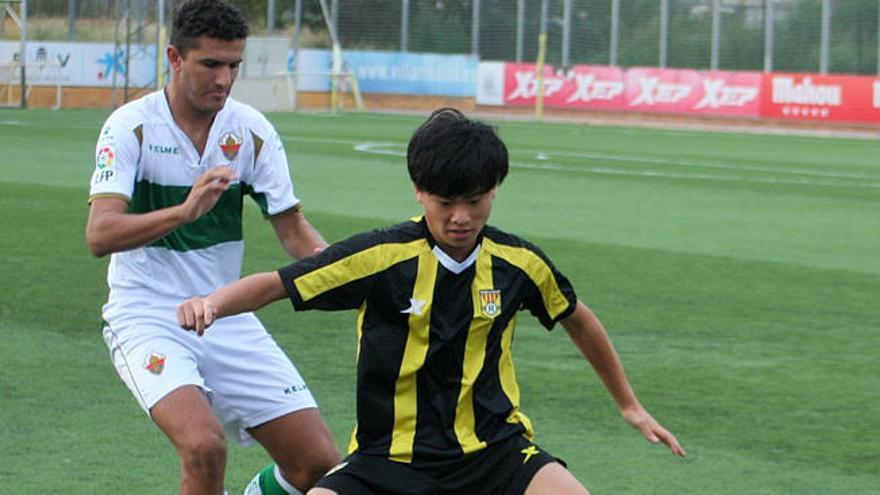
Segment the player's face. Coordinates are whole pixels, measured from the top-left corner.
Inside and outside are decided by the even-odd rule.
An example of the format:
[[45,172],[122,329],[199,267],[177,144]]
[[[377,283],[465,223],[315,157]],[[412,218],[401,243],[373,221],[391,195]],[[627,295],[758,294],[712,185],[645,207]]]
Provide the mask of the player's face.
[[236,79],[242,59],[245,46],[245,39],[223,40],[203,36],[198,38],[192,47],[183,55],[173,46],[169,46],[168,55],[174,74],[174,83],[181,91],[186,102],[192,111],[204,113],[215,113],[222,109]]
[[458,261],[464,260],[475,247],[478,235],[486,224],[490,215],[493,201],[495,197],[495,188],[483,194],[465,197],[448,198],[431,194],[416,188],[416,196],[423,208],[428,228],[431,234],[443,251]]

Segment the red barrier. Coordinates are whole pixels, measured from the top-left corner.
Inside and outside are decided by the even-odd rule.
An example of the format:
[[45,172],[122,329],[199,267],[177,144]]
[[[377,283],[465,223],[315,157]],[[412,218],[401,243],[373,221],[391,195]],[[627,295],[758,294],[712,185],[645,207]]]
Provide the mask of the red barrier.
[[[624,84],[624,73],[620,68],[611,66],[590,66],[585,65],[573,67],[565,73],[555,71],[552,67],[544,66],[544,104],[549,107],[566,108],[619,109],[623,106]],[[537,83],[535,75],[535,66],[531,64],[505,64],[505,104],[533,106],[535,102]]]
[[[804,120],[880,124],[880,78],[865,76],[826,76],[803,74],[764,74],[757,72],[700,71],[687,69],[631,68],[624,71],[618,67],[583,65],[561,72],[547,65],[544,69],[544,105],[549,108],[594,109],[684,114],[759,117]],[[505,63],[503,71],[504,105],[531,106],[535,104],[537,85],[534,64]]]
[[703,72],[694,70],[643,68],[632,68],[626,71],[626,109],[644,112],[657,112],[746,116],[758,117],[760,113],[761,74],[754,72],[731,72],[713,71]]

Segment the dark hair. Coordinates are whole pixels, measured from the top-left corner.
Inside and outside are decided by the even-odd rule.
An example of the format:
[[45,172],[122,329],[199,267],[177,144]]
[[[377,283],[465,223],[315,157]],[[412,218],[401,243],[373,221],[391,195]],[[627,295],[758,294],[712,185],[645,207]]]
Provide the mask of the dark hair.
[[411,180],[419,189],[434,195],[451,198],[482,194],[501,184],[508,172],[508,155],[507,148],[498,136],[494,128],[485,123],[469,119],[456,109],[443,108],[433,112],[427,120],[414,133],[409,143],[407,153],[407,165]]
[[224,0],[185,0],[178,5],[174,13],[170,38],[170,44],[174,46],[183,54],[194,46],[196,38],[203,36],[221,40],[229,41],[247,38],[249,31],[248,25],[242,14],[236,7],[231,5]]

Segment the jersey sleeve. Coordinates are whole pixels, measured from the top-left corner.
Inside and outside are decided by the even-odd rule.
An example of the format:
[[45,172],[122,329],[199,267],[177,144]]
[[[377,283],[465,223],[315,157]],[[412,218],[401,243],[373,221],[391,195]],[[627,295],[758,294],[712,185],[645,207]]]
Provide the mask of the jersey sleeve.
[[557,322],[564,319],[573,313],[576,308],[577,296],[569,280],[563,275],[537,246],[529,245],[529,249],[535,254],[534,269],[528,270],[535,289],[523,301],[523,308],[529,310],[540,322],[546,329],[551,330]]
[[127,200],[131,199],[137,174],[140,155],[141,140],[138,136],[142,129],[141,124],[132,123],[116,114],[109,117],[101,130],[97,141],[95,153],[95,168],[91,177],[89,201],[102,197],[120,197]]
[[342,310],[359,308],[369,297],[375,279],[378,275],[377,250],[382,248],[375,243],[376,233],[363,233],[330,246],[317,255],[301,260],[278,270],[288,294],[296,310],[318,309],[323,310]]
[[291,179],[287,157],[280,136],[271,128],[265,140],[256,133],[253,133],[254,145],[256,154],[253,171],[246,179],[246,191],[259,206],[265,215],[271,216],[286,211],[299,205],[300,201],[295,195]]

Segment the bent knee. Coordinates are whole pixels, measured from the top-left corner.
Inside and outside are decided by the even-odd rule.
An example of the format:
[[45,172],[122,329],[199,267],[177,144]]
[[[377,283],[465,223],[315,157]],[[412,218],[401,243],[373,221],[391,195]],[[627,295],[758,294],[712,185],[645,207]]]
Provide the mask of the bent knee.
[[202,464],[219,462],[225,460],[227,453],[227,446],[225,438],[222,431],[206,431],[189,435],[178,442],[177,448],[181,458],[184,462]]

